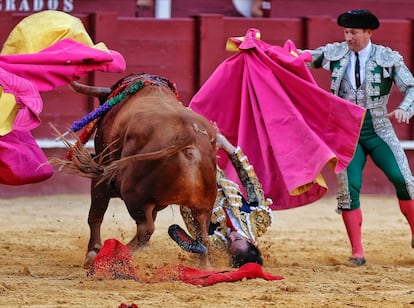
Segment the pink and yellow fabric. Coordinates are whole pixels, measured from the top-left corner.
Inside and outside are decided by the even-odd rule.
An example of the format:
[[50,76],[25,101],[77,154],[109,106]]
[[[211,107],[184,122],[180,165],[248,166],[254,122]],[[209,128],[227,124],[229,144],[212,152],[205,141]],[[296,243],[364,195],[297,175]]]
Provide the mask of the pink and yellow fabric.
[[[220,130],[232,143],[241,146],[255,169],[266,196],[273,200],[272,210],[282,210],[309,204],[323,197],[327,191],[327,186],[321,175],[322,168],[329,166],[336,174],[343,170],[353,157],[365,113],[364,109],[329,93],[318,86],[306,65],[311,55],[307,53],[300,54],[293,43],[289,40],[283,47],[271,45],[260,39],[260,32],[256,29],[249,29],[243,38],[230,38],[227,46],[238,52],[221,63],[215,71],[191,100],[189,107],[217,124]],[[236,173],[227,157],[223,154],[218,163],[232,180],[239,182]]]
[[[43,108],[43,102],[39,92],[52,90],[65,85],[84,76],[93,71],[114,72],[123,72],[127,66],[122,55],[116,51],[110,50],[102,43],[94,45],[80,19],[63,12],[55,11],[43,11],[24,18],[12,31],[4,44],[0,54],[0,184],[18,185],[32,183],[44,180],[50,177],[53,172],[43,152],[37,145],[30,131],[41,124],[40,115]],[[16,156],[11,155],[13,150]]]

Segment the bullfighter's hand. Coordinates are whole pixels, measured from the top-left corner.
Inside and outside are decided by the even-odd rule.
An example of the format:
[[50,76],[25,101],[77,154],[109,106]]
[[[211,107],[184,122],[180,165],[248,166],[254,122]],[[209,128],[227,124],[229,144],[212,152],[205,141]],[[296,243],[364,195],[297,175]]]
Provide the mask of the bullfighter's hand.
[[214,126],[216,130],[217,135],[216,136],[216,145],[218,149],[222,149],[229,154],[231,154],[235,151],[236,147],[231,144],[228,140],[220,131],[216,123],[214,123]]
[[229,154],[231,154],[235,151],[235,147],[227,140],[225,136],[221,134],[217,134],[217,139],[216,143],[217,147],[222,149]]
[[405,110],[398,108],[393,111],[387,114],[386,117],[390,118],[393,117],[398,121],[398,123],[404,122],[403,123],[409,124],[409,115]]

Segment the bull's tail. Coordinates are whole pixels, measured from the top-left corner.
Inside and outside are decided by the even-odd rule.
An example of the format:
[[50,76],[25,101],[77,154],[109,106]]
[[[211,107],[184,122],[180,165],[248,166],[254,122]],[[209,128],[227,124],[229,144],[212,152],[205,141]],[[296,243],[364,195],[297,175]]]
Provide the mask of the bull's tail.
[[101,178],[97,184],[104,182],[108,182],[117,177],[121,171],[125,168],[132,162],[136,161],[153,160],[157,160],[174,155],[190,145],[192,141],[188,141],[178,145],[173,145],[167,148],[162,149],[157,151],[146,153],[142,153],[129,156],[114,161],[109,165],[105,167]]
[[74,145],[62,135],[59,138],[65,145],[67,147],[70,154],[70,159],[66,159],[52,158],[48,161],[54,166],[58,166],[60,170],[61,169],[65,169],[67,172],[89,178],[96,178],[102,175],[104,172],[105,167],[102,163],[105,157],[111,154],[110,152],[105,155],[99,155],[94,157],[84,146],[79,143],[78,136],[73,133],[73,136],[78,142]]
[[[65,144],[71,154],[71,160],[65,160],[57,158],[53,158],[48,161],[53,165],[61,167],[59,169],[64,169],[68,172],[74,174],[89,178],[94,178],[99,179],[98,183],[109,182],[114,178],[133,161],[154,160],[158,160],[178,153],[191,144],[191,139],[187,139],[182,142],[160,150],[146,153],[136,154],[113,161],[108,165],[103,165],[106,158],[115,152],[108,149],[113,146],[114,142],[107,146],[101,154],[94,156],[86,149],[78,144],[73,145],[71,142],[61,135],[59,139]],[[78,139],[77,135],[73,134],[74,139]]]

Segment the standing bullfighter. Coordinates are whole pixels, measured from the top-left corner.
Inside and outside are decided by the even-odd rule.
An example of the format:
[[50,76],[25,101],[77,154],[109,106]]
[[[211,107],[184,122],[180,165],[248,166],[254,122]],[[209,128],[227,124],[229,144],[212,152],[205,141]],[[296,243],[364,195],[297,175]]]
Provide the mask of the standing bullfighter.
[[[414,249],[414,181],[407,158],[389,119],[393,119],[407,124],[414,113],[414,77],[405,64],[402,57],[399,53],[388,48],[371,42],[372,32],[381,26],[378,18],[368,10],[351,10],[340,15],[337,19],[338,26],[343,27],[345,42],[328,44],[312,51],[312,67],[319,68],[323,67],[331,71],[331,89],[332,93],[366,109],[367,111],[354,157],[346,169],[338,175],[338,208],[341,213],[351,243],[352,253],[349,261],[358,266],[366,263],[361,237],[362,213],[360,206],[360,191],[362,183],[362,175],[368,154],[374,162],[385,174],[395,188],[401,212],[405,215],[411,228],[411,245]],[[391,90],[394,83],[404,95],[404,99],[396,109],[390,112],[386,109]]]

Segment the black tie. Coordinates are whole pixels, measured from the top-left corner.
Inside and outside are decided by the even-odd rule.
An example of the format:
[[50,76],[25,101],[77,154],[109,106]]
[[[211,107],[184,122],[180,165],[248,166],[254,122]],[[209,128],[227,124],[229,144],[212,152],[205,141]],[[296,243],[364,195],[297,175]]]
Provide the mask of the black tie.
[[359,88],[361,84],[360,79],[360,64],[359,59],[357,51],[355,54],[356,58],[355,65],[355,80],[357,90]]

